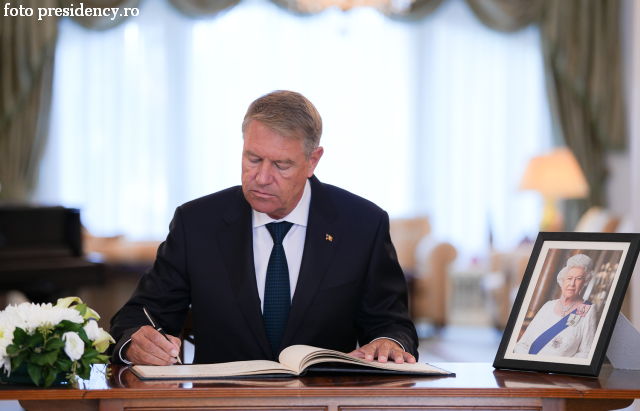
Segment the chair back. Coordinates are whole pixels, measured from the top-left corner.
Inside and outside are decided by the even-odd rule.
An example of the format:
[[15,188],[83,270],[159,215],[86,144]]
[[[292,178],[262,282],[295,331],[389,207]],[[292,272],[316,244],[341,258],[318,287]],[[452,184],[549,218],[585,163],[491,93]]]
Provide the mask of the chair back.
[[403,270],[407,273],[413,272],[415,268],[415,250],[418,243],[424,236],[430,232],[430,225],[427,217],[420,217],[409,219],[390,219],[390,235],[398,257],[399,262]]

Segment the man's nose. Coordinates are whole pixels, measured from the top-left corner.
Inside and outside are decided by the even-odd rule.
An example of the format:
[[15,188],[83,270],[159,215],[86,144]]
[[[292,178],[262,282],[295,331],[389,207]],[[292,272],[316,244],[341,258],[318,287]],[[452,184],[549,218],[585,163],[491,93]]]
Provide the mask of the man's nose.
[[265,185],[270,183],[271,177],[270,172],[270,168],[267,162],[263,161],[259,166],[257,172],[256,178],[256,182],[260,185]]

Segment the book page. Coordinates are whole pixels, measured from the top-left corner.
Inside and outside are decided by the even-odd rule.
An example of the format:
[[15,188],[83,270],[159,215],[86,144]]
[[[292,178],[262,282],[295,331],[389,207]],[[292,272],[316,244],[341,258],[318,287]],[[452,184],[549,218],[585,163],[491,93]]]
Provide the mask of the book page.
[[408,372],[442,374],[446,375],[451,373],[425,363],[418,363],[412,364],[408,363],[398,364],[392,361],[386,363],[372,362],[340,352],[301,345],[297,345],[286,348],[280,355],[280,362],[287,367],[292,369],[299,374],[303,370],[312,365],[327,362],[338,362],[362,365],[375,368],[404,372]]
[[282,374],[295,374],[291,370],[280,364],[272,361],[257,360],[255,361],[243,361],[213,364],[181,365],[159,366],[133,366],[134,370],[143,378],[156,379],[192,379],[209,378],[252,375],[271,374],[281,373]]
[[325,349],[304,345],[294,345],[286,348],[282,351],[279,357],[279,360],[281,364],[299,374],[305,367],[303,366],[305,359],[314,354],[321,354],[330,351]]

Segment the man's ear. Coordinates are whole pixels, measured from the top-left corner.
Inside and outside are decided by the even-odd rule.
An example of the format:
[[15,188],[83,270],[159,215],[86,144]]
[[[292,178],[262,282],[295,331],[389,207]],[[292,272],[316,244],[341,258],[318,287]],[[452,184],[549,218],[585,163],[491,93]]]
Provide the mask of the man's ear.
[[324,151],[323,147],[317,147],[312,153],[309,159],[309,167],[307,175],[307,178],[313,177],[314,171],[320,160],[324,152]]

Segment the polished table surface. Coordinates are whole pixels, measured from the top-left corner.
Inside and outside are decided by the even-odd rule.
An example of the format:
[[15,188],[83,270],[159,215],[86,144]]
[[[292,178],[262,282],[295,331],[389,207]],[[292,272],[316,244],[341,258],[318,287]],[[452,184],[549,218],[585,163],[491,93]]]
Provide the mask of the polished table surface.
[[[0,385],[0,400],[15,399],[32,409],[42,409],[37,405],[48,400],[48,409],[57,402],[50,400],[83,400],[85,404],[93,404],[89,409],[112,410],[151,404],[127,400],[153,400],[157,406],[161,400],[194,399],[261,399],[266,406],[276,405],[283,406],[283,399],[300,398],[313,398],[316,403],[323,397],[332,398],[334,405],[322,405],[319,409],[343,409],[338,404],[341,397],[380,399],[387,397],[387,401],[369,402],[388,406],[388,398],[405,399],[424,399],[420,403],[407,402],[406,406],[425,404],[424,398],[429,398],[429,404],[440,404],[434,398],[447,397],[447,402],[441,404],[450,407],[458,401],[462,407],[485,403],[479,399],[486,398],[501,399],[516,398],[521,399],[521,407],[533,409],[571,409],[567,399],[594,400],[589,404],[601,404],[590,409],[612,409],[630,404],[634,398],[640,398],[640,371],[617,370],[608,365],[604,366],[598,378],[503,370],[495,370],[490,364],[474,363],[444,363],[432,365],[457,373],[455,377],[430,377],[322,375],[293,378],[267,378],[179,381],[141,381],[124,366],[109,366],[109,377],[104,376],[104,368],[96,367],[90,380],[82,380],[77,388],[62,386],[45,389],[24,385]],[[527,402],[522,399],[563,399],[559,407],[545,407],[543,403]],[[505,405],[508,409],[520,403],[506,401]],[[296,401],[297,405],[307,407],[305,401]],[[486,402],[494,407],[498,403]],[[180,408],[174,404],[171,408]]]

